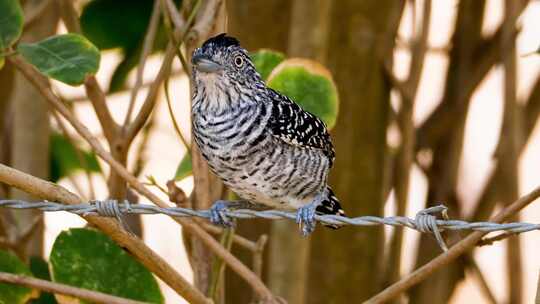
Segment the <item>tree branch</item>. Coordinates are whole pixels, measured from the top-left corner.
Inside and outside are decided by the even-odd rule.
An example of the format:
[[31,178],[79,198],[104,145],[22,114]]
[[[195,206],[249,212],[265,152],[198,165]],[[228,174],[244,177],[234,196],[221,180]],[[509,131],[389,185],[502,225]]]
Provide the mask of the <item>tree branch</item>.
[[[483,79],[484,79],[493,66],[501,61],[501,55],[500,51],[502,44],[509,41],[503,41],[502,36],[502,24],[492,36],[483,40],[479,45],[475,47],[473,64],[467,77],[460,89],[464,96],[469,96]],[[416,150],[428,147],[432,147],[435,142],[444,137],[452,126],[456,116],[460,112],[460,107],[453,106],[443,102],[439,105],[422,125],[416,131],[416,136],[418,140]],[[524,10],[526,5],[520,4],[517,14],[520,15]],[[513,35],[517,35],[516,31]]]
[[[436,271],[453,261],[474,247],[481,238],[489,232],[478,231],[472,233],[464,239],[460,241],[453,246],[446,252],[441,254],[429,262],[373,297],[364,302],[364,304],[384,303],[396,297],[403,292],[424,280]],[[509,205],[505,208],[492,219],[491,222],[501,223],[509,219],[522,209],[540,197],[540,186],[532,191]]]
[[[411,65],[408,78],[403,84],[404,88],[400,91],[401,99],[401,107],[397,117],[397,122],[400,130],[401,138],[401,143],[395,164],[394,183],[397,209],[395,213],[399,216],[405,214],[407,208],[411,169],[414,160],[415,142],[415,134],[413,118],[413,114],[416,96],[424,65],[424,60],[427,50],[427,42],[429,34],[429,26],[431,18],[431,0],[425,0],[423,7],[421,29],[414,41],[411,52],[412,56]],[[401,266],[401,257],[403,237],[403,227],[396,227],[390,243],[390,249],[387,272],[385,279],[385,283],[395,282],[399,279]]]
[[[43,76],[36,71],[33,67],[16,56],[7,58],[38,90],[45,98],[75,129],[92,147],[96,153],[100,157],[111,166],[111,170],[114,170],[138,192],[160,207],[166,207],[169,205],[151,192],[132,175],[104,149],[99,141],[90,132],[83,124],[79,122],[43,81]],[[254,273],[223,247],[211,236],[193,221],[185,218],[175,218],[174,220],[178,222],[187,231],[199,237],[215,254],[221,258],[236,272],[250,284],[259,294],[264,299],[272,299],[273,295],[260,279]]]
[[68,285],[56,283],[36,278],[8,273],[4,272],[0,272],[0,281],[3,282],[25,286],[30,288],[34,288],[42,291],[74,297],[98,303],[115,304],[144,304],[144,302],[123,298],[91,290],[74,287]]
[[[120,128],[112,116],[106,101],[106,96],[99,84],[94,76],[89,76],[84,83],[88,98],[89,98],[92,103],[94,110],[101,125],[105,136],[111,146],[116,141]],[[69,32],[81,34],[81,30],[78,18],[78,14],[71,0],[60,0],[62,20],[63,20],[65,25]]]
[[472,270],[477,280],[480,287],[481,292],[483,293],[485,298],[488,303],[493,304],[497,304],[497,301],[485,278],[485,277],[482,272],[472,255],[469,254],[465,256],[468,263],[468,267]]
[[145,64],[150,53],[151,53],[154,43],[159,25],[160,15],[160,1],[155,1],[150,19],[148,28],[144,39],[142,52],[137,69],[136,80],[135,84],[132,90],[129,104],[126,116],[124,122],[122,129],[125,131],[130,121],[137,95],[139,90],[142,85],[142,81]]
[[[116,221],[108,218],[94,217],[87,216],[83,218],[97,227],[112,238],[117,243],[121,246],[129,250],[139,261],[187,300],[196,303],[208,303],[208,299],[197,290],[185,279],[138,238],[124,230],[120,224]],[[0,164],[0,181],[8,185],[15,187],[35,196],[45,199],[71,205],[82,203],[81,198],[62,187],[53,183],[38,178],[6,166]]]

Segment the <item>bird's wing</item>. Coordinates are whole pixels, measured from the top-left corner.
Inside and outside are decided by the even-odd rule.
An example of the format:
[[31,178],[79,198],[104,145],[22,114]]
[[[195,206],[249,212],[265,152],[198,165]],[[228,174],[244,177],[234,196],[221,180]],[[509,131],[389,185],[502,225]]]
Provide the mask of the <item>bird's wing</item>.
[[273,135],[277,138],[288,144],[302,147],[320,149],[329,159],[332,166],[335,156],[334,148],[329,134],[323,121],[314,115],[304,110],[298,105],[285,96],[275,91],[271,90],[272,100],[273,105],[271,117],[268,125]]

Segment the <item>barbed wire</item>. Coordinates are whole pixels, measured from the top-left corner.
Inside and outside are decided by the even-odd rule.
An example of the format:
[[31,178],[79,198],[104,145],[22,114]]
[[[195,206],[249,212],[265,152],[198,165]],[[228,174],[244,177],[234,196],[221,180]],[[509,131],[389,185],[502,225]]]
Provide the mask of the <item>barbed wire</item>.
[[[348,225],[359,226],[367,226],[384,225],[405,227],[425,233],[432,233],[442,249],[446,251],[447,247],[440,233],[445,230],[467,230],[489,232],[502,231],[510,235],[531,231],[540,230],[540,224],[522,222],[506,223],[501,224],[492,222],[469,222],[461,220],[449,220],[447,214],[447,207],[441,205],[420,210],[414,218],[402,216],[379,217],[375,216],[361,216],[352,218],[338,215],[315,215],[315,220],[322,223],[344,226]],[[132,204],[128,201],[106,200],[99,200],[73,205],[67,205],[51,201],[30,202],[19,200],[0,200],[0,207],[15,209],[35,209],[47,212],[55,212],[64,211],[83,216],[95,216],[114,217],[123,223],[122,216],[129,214],[163,214],[173,217],[197,217],[209,219],[211,215],[210,210],[195,210],[187,208],[177,207],[162,208],[154,205],[142,204]],[[296,220],[296,212],[291,212],[276,210],[261,210],[240,209],[238,210],[226,210],[222,213],[229,218],[246,219],[259,218],[275,220],[280,219]],[[443,219],[438,219],[435,214],[440,214]]]

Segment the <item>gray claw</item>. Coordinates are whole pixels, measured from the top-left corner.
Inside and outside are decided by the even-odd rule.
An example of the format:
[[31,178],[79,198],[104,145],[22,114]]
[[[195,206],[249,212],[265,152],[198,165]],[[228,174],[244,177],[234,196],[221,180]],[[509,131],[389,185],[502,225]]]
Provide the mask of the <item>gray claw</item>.
[[228,211],[230,203],[227,201],[219,200],[214,203],[210,209],[210,221],[215,225],[221,226],[226,228],[233,227],[235,222],[225,215],[225,212]]
[[298,223],[302,231],[302,236],[307,236],[311,234],[315,229],[316,224],[315,217],[315,213],[317,205],[312,203],[298,209],[296,217],[296,223]]

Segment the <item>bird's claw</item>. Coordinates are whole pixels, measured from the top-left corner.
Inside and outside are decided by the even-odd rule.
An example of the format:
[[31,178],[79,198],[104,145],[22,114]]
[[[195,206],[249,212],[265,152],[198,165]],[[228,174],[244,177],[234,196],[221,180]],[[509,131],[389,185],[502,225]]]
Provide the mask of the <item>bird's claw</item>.
[[315,215],[317,204],[312,203],[305,206],[301,207],[297,210],[296,221],[300,228],[301,232],[304,237],[310,235],[315,229],[316,224]]
[[210,209],[210,221],[215,225],[221,226],[227,228],[233,227],[234,225],[234,221],[225,214],[229,209],[230,202],[222,200],[219,200],[214,203]]

